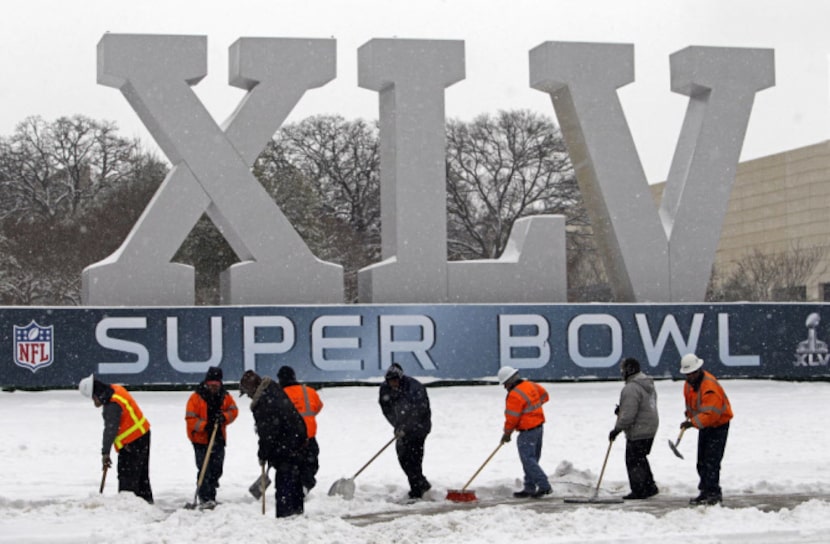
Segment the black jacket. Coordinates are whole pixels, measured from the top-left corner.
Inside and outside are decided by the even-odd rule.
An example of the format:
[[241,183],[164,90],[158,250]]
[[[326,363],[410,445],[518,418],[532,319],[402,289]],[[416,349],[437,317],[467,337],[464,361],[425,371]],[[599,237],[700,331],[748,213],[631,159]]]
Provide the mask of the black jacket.
[[270,377],[265,377],[252,398],[251,406],[259,439],[258,458],[267,460],[273,467],[286,463],[299,465],[302,460],[301,453],[306,444],[307,437],[305,422],[292,403],[279,386]]
[[396,431],[402,431],[407,435],[421,435],[426,436],[431,430],[431,412],[426,388],[414,378],[405,375],[401,377],[397,391],[384,382],[380,387],[379,401],[383,414]]

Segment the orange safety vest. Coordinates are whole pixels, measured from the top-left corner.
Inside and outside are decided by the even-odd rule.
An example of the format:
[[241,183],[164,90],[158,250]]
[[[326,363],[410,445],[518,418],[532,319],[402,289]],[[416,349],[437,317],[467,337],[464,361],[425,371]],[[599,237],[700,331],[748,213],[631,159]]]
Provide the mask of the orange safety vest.
[[307,438],[313,438],[316,436],[317,426],[315,417],[323,407],[323,403],[315,389],[301,384],[286,386],[283,390],[305,421],[307,432]]
[[[198,393],[194,392],[190,397],[187,404],[185,417],[187,434],[190,441],[197,444],[209,444],[209,435],[206,430],[207,423],[207,403]],[[226,393],[222,402],[221,410],[225,418],[225,425],[221,426],[222,437],[226,440],[227,436],[226,426],[234,421],[238,415],[238,407],[233,399],[232,395]]]
[[138,439],[149,432],[150,426],[149,422],[144,416],[141,410],[129,392],[122,386],[113,384],[111,386],[114,392],[110,400],[116,402],[121,408],[121,416],[117,435],[114,441],[115,451],[120,451],[124,446]]
[[713,375],[705,371],[698,391],[694,391],[687,381],[684,385],[684,394],[686,405],[686,415],[695,428],[719,427],[730,421],[733,415],[730,403],[722,387]]
[[509,391],[506,399],[504,432],[509,432],[515,430],[523,431],[537,427],[545,422],[545,418],[542,405],[550,400],[546,390],[539,384],[526,380],[521,382]]

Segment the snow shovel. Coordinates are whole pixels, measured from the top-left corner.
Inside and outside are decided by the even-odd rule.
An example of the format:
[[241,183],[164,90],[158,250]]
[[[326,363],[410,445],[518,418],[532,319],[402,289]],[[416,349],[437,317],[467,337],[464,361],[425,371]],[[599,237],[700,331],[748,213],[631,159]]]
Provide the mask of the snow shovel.
[[624,500],[618,497],[598,498],[601,483],[610,453],[614,441],[610,440],[597,484],[591,497],[587,498],[568,498],[564,499],[564,503],[590,503],[609,504],[622,503]]
[[446,499],[453,502],[472,502],[477,500],[474,490],[467,490],[468,487],[481,471],[495,455],[504,444],[505,443],[500,441],[499,444],[467,482],[461,490],[449,490],[447,494]]
[[354,496],[355,488],[354,479],[364,470],[389,446],[399,437],[393,436],[373,457],[356,472],[352,478],[342,478],[333,483],[328,493],[329,496],[339,495],[350,501]]
[[685,427],[681,429],[676,442],[672,443],[672,442],[669,438],[668,442],[669,446],[675,455],[681,459],[684,459],[684,457],[678,449],[681,440],[686,429]]
[[261,497],[263,492],[269,487],[272,482],[268,474],[268,470],[266,469],[263,475],[258,477],[248,488],[249,493],[256,499],[259,500]]
[[186,509],[194,509],[197,507],[198,491],[202,484],[205,476],[207,467],[209,462],[215,440],[217,430],[220,425],[214,425],[204,460],[198,477],[196,490],[194,494],[194,498],[192,503],[187,503],[185,506]]

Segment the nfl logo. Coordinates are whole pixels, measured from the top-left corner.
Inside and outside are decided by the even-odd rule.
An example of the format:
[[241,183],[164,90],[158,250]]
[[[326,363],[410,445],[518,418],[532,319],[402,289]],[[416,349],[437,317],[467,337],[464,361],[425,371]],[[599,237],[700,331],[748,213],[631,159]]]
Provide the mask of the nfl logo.
[[53,326],[42,327],[32,320],[27,326],[23,327],[14,326],[14,361],[16,365],[31,370],[34,374],[38,369],[51,365],[53,361]]

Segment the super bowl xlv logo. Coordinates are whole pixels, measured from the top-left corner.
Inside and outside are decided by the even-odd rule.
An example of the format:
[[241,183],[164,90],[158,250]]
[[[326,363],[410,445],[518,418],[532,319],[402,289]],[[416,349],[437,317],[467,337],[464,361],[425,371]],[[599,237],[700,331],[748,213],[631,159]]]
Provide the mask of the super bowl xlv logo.
[[53,361],[53,326],[43,327],[32,320],[28,325],[21,327],[14,325],[13,330],[14,341],[13,348],[14,352],[13,359],[16,365],[30,370],[34,373],[41,368],[51,365]]
[[807,338],[799,343],[796,350],[794,366],[827,366],[830,359],[830,354],[827,343],[818,338],[817,330],[820,323],[820,315],[817,313],[810,313],[807,318],[805,324],[807,331]]
[[[207,213],[241,260],[220,277],[222,304],[343,303],[342,267],[316,258],[249,170],[252,164],[304,93],[335,78],[335,40],[323,39],[241,38],[230,47],[230,84],[248,91],[233,114],[221,127],[214,121],[191,88],[206,75],[206,37],[105,34],[98,45],[98,83],[121,89],[174,167],[121,247],[110,257],[85,269],[83,276],[83,303],[99,305],[191,305],[194,300],[194,270],[170,260],[202,214]],[[671,55],[672,90],[689,96],[689,104],[659,209],[655,206],[616,91],[634,80],[633,45],[547,42],[530,51],[530,87],[549,93],[568,146],[615,298],[619,302],[676,302],[703,301],[754,97],[774,82],[773,51],[764,49],[689,47]],[[565,302],[567,298],[564,216],[525,217],[515,224],[504,255],[494,260],[447,262],[444,89],[464,78],[464,44],[460,41],[373,39],[358,50],[358,84],[379,94],[382,261],[359,271],[359,301],[368,303],[515,302]]]

